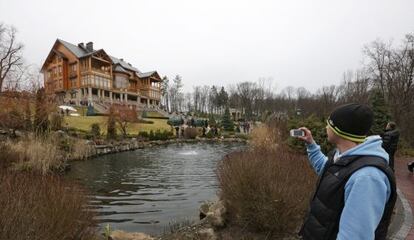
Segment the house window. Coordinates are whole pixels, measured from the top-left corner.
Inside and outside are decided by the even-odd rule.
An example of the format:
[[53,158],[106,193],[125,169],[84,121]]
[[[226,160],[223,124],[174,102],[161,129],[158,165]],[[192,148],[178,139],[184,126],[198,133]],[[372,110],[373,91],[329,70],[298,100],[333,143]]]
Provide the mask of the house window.
[[77,64],[75,63],[70,65],[70,69],[71,73],[76,73],[77,71]]

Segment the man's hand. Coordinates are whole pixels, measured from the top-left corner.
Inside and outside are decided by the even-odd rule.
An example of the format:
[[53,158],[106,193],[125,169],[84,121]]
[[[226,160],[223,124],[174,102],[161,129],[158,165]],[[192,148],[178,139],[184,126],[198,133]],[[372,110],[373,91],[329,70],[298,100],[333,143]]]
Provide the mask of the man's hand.
[[304,141],[308,144],[310,144],[314,143],[314,141],[311,131],[305,127],[303,127],[299,128],[299,129],[304,131],[305,135],[306,136],[299,136],[298,138]]

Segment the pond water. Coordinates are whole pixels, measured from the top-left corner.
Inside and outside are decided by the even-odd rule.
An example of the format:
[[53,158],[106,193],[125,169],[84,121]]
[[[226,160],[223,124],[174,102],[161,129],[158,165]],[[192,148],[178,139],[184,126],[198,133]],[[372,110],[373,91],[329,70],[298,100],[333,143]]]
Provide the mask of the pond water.
[[195,144],[172,144],[133,151],[101,156],[85,161],[72,163],[72,170],[67,174],[68,178],[77,180],[90,189],[92,196],[91,205],[98,210],[101,227],[109,224],[115,229],[127,231],[142,232],[158,235],[164,232],[170,223],[198,219],[198,208],[203,201],[215,199],[218,186],[215,171],[217,163],[225,154],[245,148],[245,143],[197,143]]

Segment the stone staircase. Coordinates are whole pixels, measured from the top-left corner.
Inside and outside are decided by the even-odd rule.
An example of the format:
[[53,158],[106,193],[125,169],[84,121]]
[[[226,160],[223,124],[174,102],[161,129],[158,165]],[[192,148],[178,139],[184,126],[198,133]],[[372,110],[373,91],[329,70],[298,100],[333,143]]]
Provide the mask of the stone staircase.
[[107,114],[109,110],[110,105],[109,105],[106,103],[94,102],[93,108],[94,106],[95,111],[101,114]]
[[[164,110],[159,108],[158,106],[153,106],[142,105],[138,106],[139,111],[154,112],[156,112],[165,117],[171,117],[171,114]],[[95,101],[93,106],[96,112],[102,114],[108,114],[109,109],[111,105],[111,103],[107,102],[99,102]]]

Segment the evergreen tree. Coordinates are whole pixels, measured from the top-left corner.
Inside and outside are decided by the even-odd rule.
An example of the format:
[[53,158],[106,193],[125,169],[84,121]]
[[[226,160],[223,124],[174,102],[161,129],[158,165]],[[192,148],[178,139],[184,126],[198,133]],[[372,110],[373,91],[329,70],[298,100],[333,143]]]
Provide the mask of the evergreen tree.
[[222,109],[226,106],[227,106],[229,97],[228,98],[228,94],[225,90],[224,87],[222,87],[218,95],[218,105],[220,108],[221,113],[222,113]]
[[390,116],[387,104],[386,103],[384,96],[380,90],[379,90],[374,89],[371,93],[369,101],[373,111],[374,119],[373,124],[371,128],[371,134],[377,135],[383,133],[385,128],[387,124],[390,119]]
[[94,110],[94,107],[92,105],[88,105],[87,110],[86,116],[95,116],[96,114]]
[[222,125],[225,131],[234,131],[234,124],[232,120],[230,114],[229,109],[230,108],[226,107],[225,112],[222,119]]

